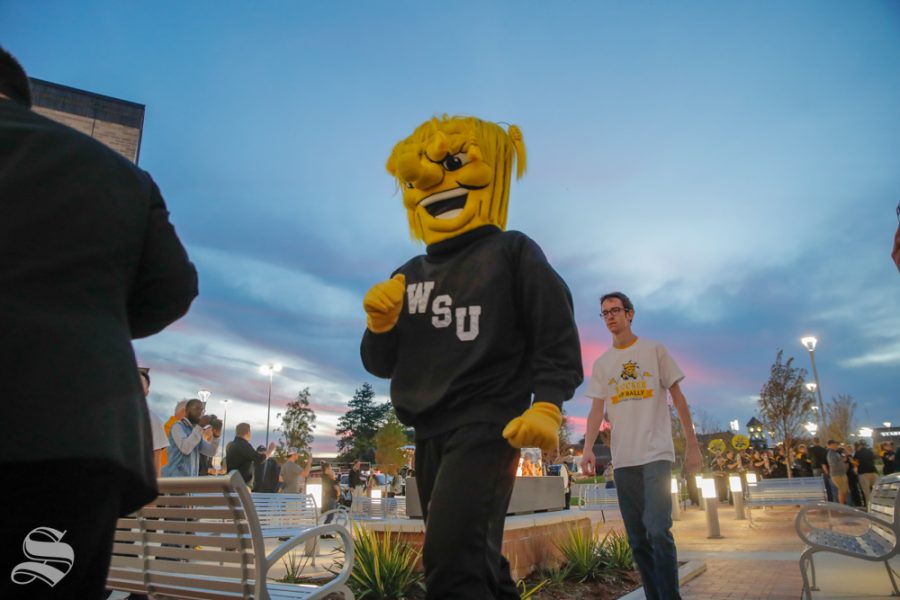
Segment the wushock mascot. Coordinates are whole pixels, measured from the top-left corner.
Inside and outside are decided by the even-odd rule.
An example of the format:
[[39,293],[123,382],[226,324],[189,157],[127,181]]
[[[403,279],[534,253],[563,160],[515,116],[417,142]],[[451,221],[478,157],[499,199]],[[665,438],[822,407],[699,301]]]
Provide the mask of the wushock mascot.
[[363,300],[368,322],[361,346],[362,362],[371,374],[391,379],[391,400],[402,423],[416,428],[416,481],[426,521],[423,555],[428,599],[518,598],[507,560],[501,555],[504,521],[513,486],[520,447],[557,448],[562,402],[570,398],[583,378],[579,342],[569,290],[536,243],[520,232],[505,231],[511,174],[515,165],[517,179],[525,171],[526,159],[521,130],[468,117],[441,117],[426,122],[394,147],[386,166],[400,187],[412,237],[425,243],[427,252],[408,261],[387,280],[373,285]]

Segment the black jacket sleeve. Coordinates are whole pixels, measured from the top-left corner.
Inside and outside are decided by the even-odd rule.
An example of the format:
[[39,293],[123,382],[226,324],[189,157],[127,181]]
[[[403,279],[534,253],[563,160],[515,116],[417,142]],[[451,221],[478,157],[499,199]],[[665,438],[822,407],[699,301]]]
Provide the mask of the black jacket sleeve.
[[150,198],[149,214],[142,253],[138,270],[129,298],[128,311],[132,338],[136,339],[153,335],[186,314],[193,300],[198,295],[198,280],[197,273],[169,220],[165,203],[155,183],[147,176]]
[[575,390],[584,380],[579,337],[574,315],[572,298],[567,285],[549,264],[539,246],[523,235],[523,244],[520,250],[517,268],[517,283],[523,319],[532,353],[533,392],[535,401],[554,403],[560,408],[563,402],[571,398]]
[[252,446],[237,439],[227,445],[226,452],[226,460],[232,464],[236,462],[241,463],[254,463],[258,464],[266,461],[266,456],[254,450]]
[[390,331],[379,334],[374,333],[367,329],[363,336],[360,349],[363,365],[368,372],[378,377],[385,378],[390,378],[393,374],[397,358],[398,346],[398,335],[396,328]]

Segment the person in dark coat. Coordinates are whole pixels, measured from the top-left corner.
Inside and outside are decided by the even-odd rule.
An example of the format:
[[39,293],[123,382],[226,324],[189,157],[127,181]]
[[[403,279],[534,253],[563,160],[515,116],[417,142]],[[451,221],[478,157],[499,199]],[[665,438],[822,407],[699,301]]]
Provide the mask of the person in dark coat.
[[[102,143],[31,111],[30,85],[23,69],[9,53],[0,48],[0,370],[0,403],[0,468],[9,487],[0,497],[0,569],[0,598],[75,598],[89,600],[103,597],[116,520],[157,497],[149,418],[131,340],[155,334],[185,314],[197,292],[197,274],[169,220],[165,202],[150,176]],[[33,572],[34,559],[23,554],[26,547],[51,549],[60,560],[43,563],[42,576]]]
[[256,465],[260,466],[260,472],[267,457],[271,455],[276,447],[276,442],[270,442],[268,449],[262,445],[255,451],[250,443],[251,435],[251,426],[247,423],[239,423],[235,429],[235,438],[226,448],[226,463],[228,470],[238,470],[246,484],[250,485]]

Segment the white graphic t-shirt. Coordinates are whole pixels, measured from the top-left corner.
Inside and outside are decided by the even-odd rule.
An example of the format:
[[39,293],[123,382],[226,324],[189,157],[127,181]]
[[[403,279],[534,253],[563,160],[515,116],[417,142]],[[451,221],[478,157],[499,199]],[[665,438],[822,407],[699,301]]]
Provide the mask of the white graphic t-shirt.
[[621,349],[612,347],[595,361],[586,396],[605,399],[605,410],[611,425],[611,446],[612,462],[615,468],[643,465],[658,460],[674,461],[674,449],[671,430],[671,418],[667,400],[667,390],[685,377],[662,344],[638,337],[630,346]]

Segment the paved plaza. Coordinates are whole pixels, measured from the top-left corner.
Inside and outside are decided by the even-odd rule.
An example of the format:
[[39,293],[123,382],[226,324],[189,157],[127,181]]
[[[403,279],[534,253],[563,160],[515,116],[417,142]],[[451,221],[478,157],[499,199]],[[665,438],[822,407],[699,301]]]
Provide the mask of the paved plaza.
[[[736,521],[732,507],[721,504],[719,518],[722,539],[708,539],[705,513],[694,507],[683,512],[682,519],[674,523],[673,530],[679,550],[679,560],[686,562],[681,572],[690,578],[682,587],[682,600],[797,600],[801,598],[802,582],[798,562],[803,546],[794,529],[794,520],[799,507],[779,507],[754,510],[753,526],[749,520]],[[858,560],[827,553],[821,553],[815,558],[819,590],[812,593],[814,600],[868,600],[892,598],[890,583],[883,564]],[[303,575],[327,577],[334,558],[339,558],[333,540],[322,540],[317,566],[307,565]],[[615,511],[606,511],[607,522],[603,524],[599,511],[585,511],[603,534],[611,529],[623,530],[620,515]],[[277,578],[283,575],[284,567],[277,567],[269,572]],[[638,591],[627,596],[627,600],[638,600],[644,596]],[[900,571],[900,556],[892,561],[895,570]]]
[[[780,507],[753,510],[753,526],[748,520],[739,521],[734,518],[734,509],[727,505],[719,505],[719,519],[722,539],[707,539],[706,514],[694,507],[682,513],[682,519],[674,523],[673,531],[678,547],[680,561],[685,561],[692,578],[682,585],[682,600],[795,600],[801,598],[802,582],[798,560],[803,547],[794,529],[794,519],[800,507]],[[883,564],[859,560],[828,553],[818,553],[815,560],[819,590],[813,592],[813,600],[862,600],[891,598],[891,585]],[[606,512],[607,522],[601,525],[601,531],[623,527],[618,512]],[[900,571],[900,556],[890,562],[896,571]],[[627,596],[627,600],[635,600],[645,597],[639,592]],[[600,523],[599,511],[593,519]]]
[[[681,520],[675,522],[673,530],[679,550],[679,559],[686,563],[682,568],[682,600],[796,600],[801,598],[802,582],[798,562],[803,547],[794,529],[794,520],[799,507],[781,507],[754,510],[753,526],[749,520],[735,520],[733,507],[719,506],[722,539],[707,539],[706,514],[694,507],[683,512]],[[883,565],[821,552],[816,559],[817,577],[820,590],[813,592],[813,600],[868,600],[892,598],[890,583]],[[329,540],[321,540],[315,567],[306,560],[303,576],[330,578],[329,570],[341,556],[336,550],[337,542]],[[606,511],[607,520],[604,524],[599,511],[573,511],[580,515],[589,516],[602,534],[612,529],[622,530],[622,521],[617,511]],[[278,579],[284,575],[284,567],[278,564],[269,573]],[[626,596],[626,600],[638,600],[645,597],[639,590]],[[891,562],[896,571],[900,571],[900,556]],[[266,552],[273,550],[278,541],[267,542]]]

